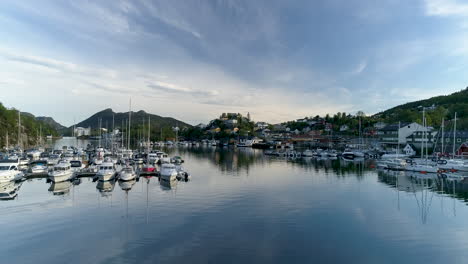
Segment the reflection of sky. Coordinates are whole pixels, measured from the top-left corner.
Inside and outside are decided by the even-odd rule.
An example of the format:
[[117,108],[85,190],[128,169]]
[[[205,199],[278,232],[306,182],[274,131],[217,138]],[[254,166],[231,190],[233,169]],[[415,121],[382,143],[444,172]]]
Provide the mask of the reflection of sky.
[[[168,262],[177,263],[238,262],[299,262],[303,263],[318,262],[390,263],[403,262],[420,263],[433,262],[460,263],[467,256],[466,218],[468,214],[467,207],[459,201],[435,192],[427,192],[427,201],[431,200],[426,223],[422,223],[418,203],[424,190],[413,192],[399,192],[389,184],[379,181],[377,172],[366,169],[361,176],[347,172],[346,177],[335,175],[333,170],[305,169],[307,165],[277,160],[272,162],[262,156],[250,163],[247,171],[242,161],[250,162],[240,152],[236,155],[218,152],[173,150],[185,159],[184,167],[192,174],[192,182],[179,182],[175,188],[163,191],[156,178],[139,180],[128,193],[128,216],[126,194],[116,183],[111,196],[103,198],[96,187],[97,183],[85,177],[80,185],[72,186],[70,192],[63,196],[55,196],[48,192],[50,185],[41,178],[22,183],[18,198],[12,201],[0,202],[2,234],[4,238],[0,244],[0,255],[11,262],[22,263],[37,260],[46,263],[81,263]],[[214,162],[216,155],[229,157]],[[227,163],[238,162],[235,166]]]

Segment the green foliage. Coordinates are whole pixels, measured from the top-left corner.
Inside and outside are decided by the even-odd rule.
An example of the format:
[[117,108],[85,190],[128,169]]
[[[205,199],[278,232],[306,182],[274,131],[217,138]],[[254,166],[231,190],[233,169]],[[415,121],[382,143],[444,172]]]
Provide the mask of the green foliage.
[[[51,125],[41,121],[36,120],[36,119],[33,115],[26,113],[21,113],[21,142],[24,147],[32,146],[37,144],[41,130],[42,130],[42,136],[50,135],[54,136],[58,136],[57,131]],[[8,109],[0,103],[0,147],[6,146],[6,137],[8,133],[9,144],[10,146],[17,145],[19,141],[18,138],[18,110],[14,109]]]

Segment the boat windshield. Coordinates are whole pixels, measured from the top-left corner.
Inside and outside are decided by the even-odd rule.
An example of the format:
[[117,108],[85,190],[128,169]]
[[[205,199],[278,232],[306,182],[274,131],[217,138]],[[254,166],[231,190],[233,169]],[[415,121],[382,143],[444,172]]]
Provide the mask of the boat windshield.
[[82,165],[80,161],[72,161],[70,163],[72,168],[73,167],[81,167],[81,165]]
[[10,166],[0,166],[0,171],[3,171],[11,169],[10,168]]

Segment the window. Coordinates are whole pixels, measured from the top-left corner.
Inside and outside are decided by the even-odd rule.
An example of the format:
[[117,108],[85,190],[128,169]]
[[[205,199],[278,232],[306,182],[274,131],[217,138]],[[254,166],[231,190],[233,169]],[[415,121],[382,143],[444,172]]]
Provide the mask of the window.
[[457,142],[461,142],[461,139],[459,138],[458,137]]

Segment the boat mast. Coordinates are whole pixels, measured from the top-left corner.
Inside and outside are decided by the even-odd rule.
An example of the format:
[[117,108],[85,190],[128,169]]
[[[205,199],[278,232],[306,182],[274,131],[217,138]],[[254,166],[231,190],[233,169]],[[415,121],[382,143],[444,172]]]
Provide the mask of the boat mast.
[[399,131],[401,123],[400,120],[398,124],[397,137],[397,153],[396,157],[398,158],[400,153],[399,154],[400,150],[399,137]]
[[129,113],[128,128],[129,129],[127,135],[128,133],[128,149],[130,149],[130,141],[131,125],[131,99],[130,97],[129,104]]
[[423,106],[423,114],[422,123],[423,129],[422,133],[421,150],[421,160],[423,159],[424,155],[424,148],[425,132],[425,128],[424,124],[425,120],[425,109]]
[[456,129],[457,119],[457,112],[455,112],[454,122],[454,126],[453,141],[453,158],[455,158],[455,146],[456,142],[455,144],[456,138],[456,131],[457,127]]
[[445,137],[444,139],[445,133],[444,135],[445,129],[445,123],[444,125],[445,121],[443,117],[442,118],[442,149],[441,151],[443,156],[445,151],[444,146],[444,145]]
[[150,149],[150,137],[151,129],[150,116],[148,116],[148,135],[147,150],[148,148],[147,152],[149,155]]
[[18,147],[21,148],[21,113],[22,112],[18,111],[18,137],[17,144],[18,142]]

